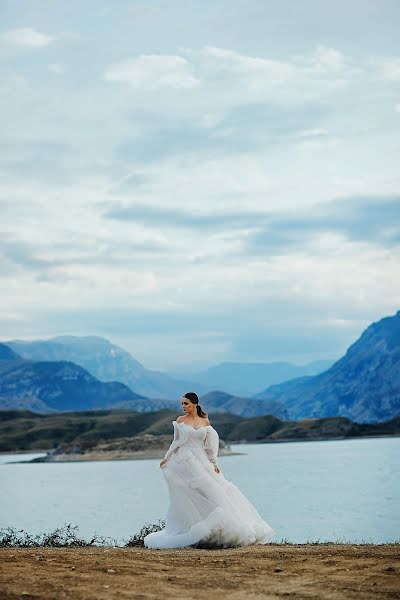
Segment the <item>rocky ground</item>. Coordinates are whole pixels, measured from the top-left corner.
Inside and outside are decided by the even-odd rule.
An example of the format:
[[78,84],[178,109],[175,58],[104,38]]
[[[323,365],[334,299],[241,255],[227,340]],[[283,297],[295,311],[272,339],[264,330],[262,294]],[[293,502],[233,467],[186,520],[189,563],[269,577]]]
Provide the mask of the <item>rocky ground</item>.
[[42,548],[30,549],[20,548],[0,549],[1,576],[0,581],[0,596],[2,600],[12,600],[24,598],[55,600],[63,599],[80,600],[121,600],[125,599],[156,600],[162,599],[235,600],[275,599],[286,597],[297,599],[362,600],[371,598],[388,599],[400,598],[400,545],[364,545],[318,544],[297,545],[269,544],[236,549],[214,550],[183,549],[175,550],[152,550],[144,548]]

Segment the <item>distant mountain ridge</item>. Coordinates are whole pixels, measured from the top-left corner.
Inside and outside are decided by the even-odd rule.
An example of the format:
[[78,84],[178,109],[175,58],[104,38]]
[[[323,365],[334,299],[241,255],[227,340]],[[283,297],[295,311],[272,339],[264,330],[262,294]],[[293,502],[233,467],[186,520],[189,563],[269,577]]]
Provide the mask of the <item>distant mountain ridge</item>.
[[8,408],[33,410],[40,413],[74,410],[107,408],[123,406],[132,408],[137,400],[145,400],[142,396],[135,393],[126,386],[118,382],[112,382],[104,383],[97,380],[83,368],[69,361],[35,361],[23,359],[5,345],[0,343],[0,409],[4,410]]
[[333,361],[317,361],[301,366],[285,362],[259,363],[241,363],[227,362],[212,366],[205,370],[189,377],[174,378],[168,374],[146,368],[127,351],[104,338],[96,336],[58,336],[47,340],[35,340],[31,341],[13,340],[4,342],[11,348],[25,358],[36,360],[68,360],[81,366],[101,381],[120,381],[137,393],[161,401],[179,399],[182,393],[192,390],[200,395],[215,390],[223,390],[235,396],[250,397],[262,389],[272,384],[282,382],[298,375],[315,375],[331,365]]
[[211,366],[203,371],[193,374],[191,377],[211,390],[224,390],[226,393],[241,397],[251,397],[268,386],[281,383],[299,376],[315,375],[329,368],[335,362],[332,360],[319,360],[303,365],[297,365],[287,362],[254,363],[226,362]]
[[147,369],[127,351],[104,338],[96,336],[59,336],[46,340],[36,340],[32,341],[14,340],[3,342],[24,358],[35,360],[67,360],[81,366],[102,382],[118,381],[129,387],[136,393],[140,395],[153,398],[168,399],[179,398],[182,394],[193,388],[197,389],[201,394],[207,389],[195,382],[175,380],[164,373]]
[[[252,417],[268,414],[287,420],[341,416],[360,423],[383,422],[400,414],[400,310],[394,316],[386,317],[370,325],[348,349],[345,355],[326,370],[316,375],[305,375],[268,387],[261,392],[249,397],[219,389],[202,389],[197,383],[190,389],[186,382],[173,381],[176,393],[173,397],[145,398],[133,385],[155,375],[161,390],[165,381],[172,382],[166,375],[146,370],[127,352],[104,339],[91,336],[83,338],[64,336],[45,341],[27,342],[13,341],[10,348],[0,344],[0,408],[24,407],[39,411],[60,410],[67,406],[65,396],[62,404],[50,403],[57,397],[62,398],[64,391],[68,389],[67,378],[83,381],[88,387],[88,394],[80,397],[89,401],[80,406],[71,402],[68,406],[82,409],[103,406],[117,406],[148,412],[164,408],[180,407],[179,397],[183,392],[191,389],[199,394],[204,409],[211,414],[223,411],[240,416]],[[89,373],[79,364],[85,375],[77,370],[79,365],[59,358],[60,354],[69,358],[73,356],[99,374],[115,387],[107,387],[111,394],[107,400],[106,388],[99,388],[97,406],[91,399],[90,388],[94,389],[100,383],[93,374],[91,383],[87,377]],[[35,362],[21,359],[12,352],[37,359],[44,356],[48,359]],[[122,378],[133,383],[132,387],[116,382]],[[43,376],[53,372],[47,386]],[[152,378],[148,386],[155,386]],[[52,392],[46,395],[48,387]],[[58,369],[58,376],[53,374]]]
[[16,360],[20,360],[22,358],[8,346],[4,344],[0,343],[0,361]]
[[260,399],[256,401],[252,398],[245,398],[239,397],[218,390],[207,393],[200,398],[200,404],[206,408],[207,412],[213,414],[226,412],[232,414],[238,415],[242,417],[253,417],[270,414],[283,419],[287,418],[288,414],[285,406],[281,403],[274,400],[265,399]]
[[314,377],[303,377],[270,387],[253,397],[257,401],[261,399],[279,402],[285,406],[291,419],[314,417],[343,416],[361,423],[368,423],[384,421],[400,414],[400,310],[395,315],[387,317],[371,324],[348,349],[345,355],[326,371]]

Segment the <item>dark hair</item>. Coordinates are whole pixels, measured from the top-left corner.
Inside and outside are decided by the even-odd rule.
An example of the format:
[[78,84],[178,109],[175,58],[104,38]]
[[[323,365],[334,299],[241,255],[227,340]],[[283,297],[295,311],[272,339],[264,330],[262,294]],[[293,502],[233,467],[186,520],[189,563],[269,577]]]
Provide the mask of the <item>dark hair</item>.
[[191,403],[196,405],[196,408],[198,416],[203,417],[207,417],[207,413],[204,412],[201,407],[199,403],[199,399],[196,393],[192,392],[187,392],[182,396],[188,399]]

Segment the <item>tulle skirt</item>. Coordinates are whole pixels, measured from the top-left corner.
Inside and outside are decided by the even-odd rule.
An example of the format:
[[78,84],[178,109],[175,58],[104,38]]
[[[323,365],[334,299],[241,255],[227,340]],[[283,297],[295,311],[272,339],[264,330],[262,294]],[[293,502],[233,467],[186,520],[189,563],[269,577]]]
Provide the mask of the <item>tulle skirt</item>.
[[270,542],[275,531],[261,517],[255,508],[239,489],[221,473],[216,473],[206,454],[202,448],[182,446],[178,450],[161,469],[168,487],[170,501],[166,521],[166,526],[163,530],[148,534],[144,539],[145,546],[151,548],[170,548],[187,547],[218,548],[244,546],[252,544],[264,544]]

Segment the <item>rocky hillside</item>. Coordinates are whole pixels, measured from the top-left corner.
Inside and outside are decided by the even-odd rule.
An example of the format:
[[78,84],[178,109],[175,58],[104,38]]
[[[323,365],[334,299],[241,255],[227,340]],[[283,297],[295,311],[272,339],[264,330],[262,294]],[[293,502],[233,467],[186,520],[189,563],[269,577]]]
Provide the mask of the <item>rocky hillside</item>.
[[255,396],[255,400],[267,400],[278,402],[284,405],[291,419],[311,417],[343,416],[361,423],[368,423],[384,421],[400,414],[400,310],[393,316],[387,317],[371,324],[362,334],[359,339],[350,346],[345,355],[330,368],[317,376],[300,378],[278,385],[272,386]]

